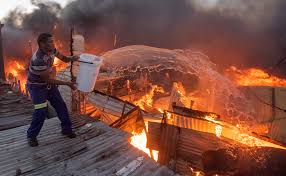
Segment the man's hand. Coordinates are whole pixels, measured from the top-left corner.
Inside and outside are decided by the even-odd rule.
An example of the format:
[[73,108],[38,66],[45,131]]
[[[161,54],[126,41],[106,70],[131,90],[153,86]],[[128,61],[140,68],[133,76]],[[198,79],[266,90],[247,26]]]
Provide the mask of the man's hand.
[[58,52],[56,56],[57,57],[62,61],[66,63],[70,62],[77,61],[79,60],[79,56],[66,56],[62,54],[59,52]]
[[69,57],[71,62],[76,61],[78,61],[80,57],[78,56],[71,56]]

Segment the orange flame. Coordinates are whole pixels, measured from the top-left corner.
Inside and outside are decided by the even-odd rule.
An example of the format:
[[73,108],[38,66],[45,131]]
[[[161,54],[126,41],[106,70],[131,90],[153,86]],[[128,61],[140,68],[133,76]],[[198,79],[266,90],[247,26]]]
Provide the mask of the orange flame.
[[59,58],[55,57],[53,66],[55,67],[57,72],[58,72],[66,68],[68,64],[60,60]]
[[[59,58],[55,57],[54,61],[53,66],[56,67],[56,72],[58,72],[66,68],[68,64],[60,60]],[[59,40],[55,40],[55,48],[59,49],[60,50],[64,49],[64,47],[63,43]],[[56,23],[54,27],[55,27],[56,29],[57,25]]]
[[153,105],[153,98],[155,94],[155,93],[159,92],[157,93],[164,93],[164,89],[163,88],[156,85],[151,85],[151,89],[150,90],[146,95],[142,96],[139,100],[135,101],[134,100],[134,104],[138,106],[142,109],[145,110],[146,107],[152,107]]
[[[147,154],[148,154],[149,157],[151,157],[150,150],[146,147],[147,143],[147,139],[145,131],[139,134],[134,133],[136,132],[132,132],[131,142],[130,143],[135,147],[141,150]],[[152,154],[154,158],[152,158],[156,161],[158,161],[158,156],[159,152],[155,150],[152,150]]]
[[230,68],[226,70],[226,74],[238,85],[241,86],[272,86],[285,87],[286,85],[286,79],[278,78],[280,77],[273,76],[262,70],[261,69],[253,68],[248,69],[244,70],[240,70],[233,66],[230,67]]
[[[26,68],[25,68],[27,64],[19,59],[15,58],[7,58],[9,59],[5,59],[5,71],[7,75],[7,80],[11,83],[18,83],[14,81],[20,81],[20,88],[22,93],[26,93],[27,74]],[[61,61],[57,58],[56,57],[54,61],[54,65],[56,68],[57,72],[65,68],[66,68],[67,64]]]
[[20,81],[20,87],[19,87],[22,92],[25,93],[26,89],[26,85],[27,73],[26,74],[24,63],[20,63],[19,59],[14,58],[10,58],[5,60],[5,70],[7,74],[8,75],[7,80],[12,83],[18,83],[14,81]]
[[211,122],[215,123],[213,132],[217,137],[221,137],[222,136],[228,138],[229,138],[242,144],[246,145],[250,147],[259,147],[264,146],[276,148],[280,148],[285,150],[286,148],[282,146],[274,144],[274,143],[261,139],[250,134],[249,134],[240,127],[240,125],[232,125],[225,122],[215,120],[215,117],[207,116],[206,115],[205,119]]
[[[139,134],[133,131],[132,134],[133,136],[131,137],[131,141],[130,143],[135,147],[141,150],[147,154],[148,154],[149,158],[150,156],[151,158],[150,149],[146,147],[147,145],[147,137],[145,132],[144,130]],[[159,152],[155,150],[152,150],[152,155],[154,160],[157,161],[158,161],[158,158]],[[145,123],[146,129],[148,132],[148,122]]]

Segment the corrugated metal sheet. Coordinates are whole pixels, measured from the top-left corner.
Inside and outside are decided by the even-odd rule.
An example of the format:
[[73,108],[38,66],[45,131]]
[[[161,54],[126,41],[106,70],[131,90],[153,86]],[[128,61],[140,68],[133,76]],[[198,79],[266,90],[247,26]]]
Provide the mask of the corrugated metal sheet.
[[272,106],[266,105],[268,104],[263,103],[263,101],[271,105],[273,100],[272,96],[273,94],[273,88],[269,87],[241,87],[241,88],[245,93],[247,97],[251,100],[252,100],[252,104],[256,114],[253,115],[256,117],[255,120],[260,123],[268,122],[269,121],[273,118],[273,114],[274,114]]
[[202,119],[196,118],[192,118],[171,113],[172,114],[171,116],[172,122],[169,121],[170,124],[173,124],[177,126],[182,128],[186,128],[195,130],[199,131],[204,132],[215,134],[215,127],[218,125]]
[[160,141],[159,153],[160,152],[158,159],[158,162],[165,165],[172,167],[169,162],[173,159],[174,161],[176,158],[176,153],[177,145],[179,138],[179,129],[178,127],[165,124],[162,124],[161,128]]
[[276,120],[272,123],[271,123],[269,132],[268,134],[271,138],[276,140],[279,141],[284,142],[282,143],[286,144],[286,119],[282,119],[280,120]]
[[286,112],[277,108],[286,109],[286,88],[280,87],[240,87],[252,101],[254,106],[255,113],[254,115],[259,124],[254,127],[254,131],[258,133],[263,133],[273,139],[281,142],[286,143]]
[[203,170],[202,159],[202,157],[201,159],[203,153],[209,150],[216,150],[218,149],[231,147],[232,143],[225,139],[220,139],[215,136],[216,135],[195,131],[190,129],[186,129],[180,128],[180,133],[179,140],[177,148],[177,156],[178,160],[182,159],[181,160],[190,162],[193,168],[197,168],[198,169]]
[[174,113],[168,112],[169,116],[169,120],[167,117],[167,123],[173,125],[183,128],[185,128],[207,133],[213,134],[217,134],[216,131],[217,127],[221,128],[220,136],[243,144],[257,146],[265,146],[277,148],[286,149],[286,147],[272,142],[273,141],[269,142],[268,139],[264,138],[260,136],[254,136],[250,132],[242,131],[236,127],[232,125],[225,122],[220,122],[222,121],[215,122],[202,119],[183,116]]
[[[148,147],[155,150],[159,150],[159,159],[163,154],[163,158],[166,158],[164,151],[162,155],[161,149],[173,143],[177,141],[175,151],[175,157],[168,158],[175,160],[175,164],[178,172],[186,174],[185,170],[186,171],[191,169],[189,168],[183,168],[186,166],[180,166],[179,160],[184,161],[183,164],[189,163],[188,165],[200,170],[203,170],[202,161],[201,155],[205,152],[209,150],[215,150],[221,148],[226,148],[231,147],[234,143],[226,139],[222,138],[217,138],[214,134],[199,132],[191,129],[179,128],[178,139],[174,139],[174,135],[172,134],[170,130],[165,132],[164,136],[162,136],[163,132],[162,130],[164,125],[166,126],[166,124],[162,124],[154,123],[148,123],[149,130],[148,133],[148,143],[149,143]],[[175,130],[174,126],[168,125],[171,129]],[[164,164],[168,164],[169,160]]]
[[151,149],[159,151],[160,149],[161,128],[161,124],[160,123],[152,122],[148,122],[148,126],[147,141],[147,147]]
[[[234,146],[257,146],[272,147],[278,149],[286,149],[284,146],[277,144],[271,142],[258,136],[253,136],[252,134],[241,131],[237,128],[231,125],[224,122],[215,122],[194,117],[189,117],[180,115],[170,112],[166,112],[162,124],[149,123],[148,140],[148,146],[152,149],[159,149],[159,158],[161,157],[166,158],[165,148],[170,149],[173,143],[177,141],[176,139],[172,138],[173,134],[170,132],[163,131],[164,127],[167,126],[171,129],[175,129],[175,127],[179,127],[179,137],[178,141],[176,145],[176,151],[175,157],[172,158],[170,157],[166,159],[167,161],[163,164],[169,165],[170,160],[167,159],[173,159],[176,166],[176,171],[182,174],[191,170],[190,167],[198,169],[203,171],[202,158],[202,154],[207,151],[220,149],[231,148]],[[221,126],[221,137],[217,137],[215,132],[217,126]]]

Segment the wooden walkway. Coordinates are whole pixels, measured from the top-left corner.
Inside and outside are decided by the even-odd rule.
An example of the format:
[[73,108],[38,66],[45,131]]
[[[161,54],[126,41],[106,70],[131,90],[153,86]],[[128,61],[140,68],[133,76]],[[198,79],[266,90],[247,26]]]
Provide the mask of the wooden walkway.
[[9,85],[1,84],[0,85],[0,131],[24,125],[29,124],[32,116],[33,109],[34,109],[32,104],[30,100],[25,96],[12,92]]
[[170,176],[175,175],[172,171],[165,167],[160,165],[148,157],[145,153],[134,147],[129,142],[130,134],[111,127],[86,116],[82,116],[72,115],[73,127],[78,136],[73,140],[61,135],[60,121],[56,118],[46,120],[42,130],[38,138],[39,146],[33,148],[28,146],[26,136],[26,132],[29,126],[33,109],[31,103],[28,99],[6,91],[6,95],[1,93],[0,100],[0,166],[0,176],[20,175],[49,176],[55,175],[76,176],[108,176],[112,175],[121,176],[125,175],[135,176],[139,175]]

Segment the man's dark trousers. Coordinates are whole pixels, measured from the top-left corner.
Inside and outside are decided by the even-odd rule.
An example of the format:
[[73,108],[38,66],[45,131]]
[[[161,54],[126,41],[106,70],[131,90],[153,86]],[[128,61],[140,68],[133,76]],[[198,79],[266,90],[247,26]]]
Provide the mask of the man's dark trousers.
[[28,83],[27,87],[32,99],[35,109],[33,115],[32,121],[30,127],[27,132],[27,137],[30,138],[36,138],[38,135],[41,129],[48,114],[48,106],[47,101],[49,101],[56,111],[59,119],[61,122],[62,131],[65,132],[71,132],[72,130],[72,125],[68,112],[67,107],[57,87],[58,86],[53,85],[49,86],[45,85],[40,85],[30,84]]

